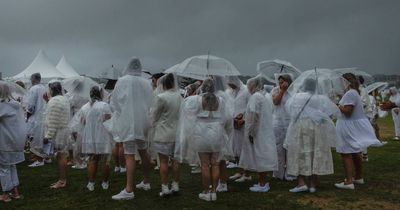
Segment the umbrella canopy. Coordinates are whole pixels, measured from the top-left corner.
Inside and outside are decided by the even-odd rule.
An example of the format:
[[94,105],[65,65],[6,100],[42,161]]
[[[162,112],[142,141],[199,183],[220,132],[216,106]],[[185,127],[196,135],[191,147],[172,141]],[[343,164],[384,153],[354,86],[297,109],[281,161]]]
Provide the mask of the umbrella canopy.
[[349,83],[341,76],[343,75],[338,72],[327,69],[316,68],[316,69],[309,70],[302,72],[300,76],[292,83],[288,90],[289,94],[292,95],[299,92],[303,92],[303,85],[305,84],[305,80],[309,78],[317,80],[316,89],[315,94],[319,94],[327,96],[333,100],[337,100],[337,95],[343,95]]
[[362,76],[364,79],[364,83],[366,84],[370,84],[374,82],[374,80],[373,76],[363,71],[356,69],[358,68],[353,67],[351,68],[344,68],[334,69],[334,71],[336,71],[342,74],[349,73],[351,73],[357,76]]
[[374,83],[373,83],[369,85],[365,88],[368,94],[374,91],[374,90],[378,89],[378,91],[380,91],[386,88],[386,86],[387,88],[389,84],[386,82],[376,82]]
[[90,96],[90,89],[94,86],[99,86],[99,84],[90,78],[85,76],[80,76],[76,77],[68,78],[62,81],[63,88],[68,92],[79,94],[81,96],[85,98],[89,98]]
[[202,80],[206,79],[209,75],[230,76],[237,76],[241,74],[232,63],[225,59],[211,55],[198,55],[200,56],[195,56],[188,58],[181,63],[174,67],[172,70],[168,69],[169,73],[175,72],[178,76],[187,77],[195,79]]
[[275,74],[285,73],[290,74],[292,75],[293,79],[297,78],[301,73],[301,71],[294,66],[289,62],[282,60],[277,59],[273,60],[269,60],[260,62],[257,65],[257,71],[262,74],[265,78],[267,78],[269,82],[274,83],[275,83]]

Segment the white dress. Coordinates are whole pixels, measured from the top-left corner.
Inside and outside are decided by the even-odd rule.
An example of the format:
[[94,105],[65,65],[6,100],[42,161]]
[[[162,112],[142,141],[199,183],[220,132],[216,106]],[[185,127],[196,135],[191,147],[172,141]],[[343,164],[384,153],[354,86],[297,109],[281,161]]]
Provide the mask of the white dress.
[[[290,121],[290,116],[287,112],[285,108],[287,102],[290,98],[290,95],[286,92],[283,96],[280,105],[273,105],[273,127],[276,140],[276,144],[278,157],[278,170],[274,171],[273,176],[277,178],[282,179],[287,178],[286,167],[286,158],[287,160],[286,153],[287,153],[283,146],[287,131]],[[280,90],[279,86],[271,90],[271,95],[278,94]]]
[[[245,85],[241,84],[240,89],[237,91],[230,89],[227,90],[227,92],[233,99],[234,100],[233,105],[233,117],[235,118],[237,115],[242,114],[244,115],[246,110],[247,104],[250,97],[250,95]],[[244,126],[238,129],[235,128],[233,131],[232,144],[232,148],[233,154],[235,157],[239,157],[241,152],[241,147],[242,143],[244,140]]]
[[204,152],[207,153],[219,153],[218,161],[224,158],[223,148],[228,146],[228,133],[230,133],[232,122],[229,113],[227,112],[223,98],[219,97],[219,105],[218,110],[210,112],[202,109],[202,95],[199,96],[191,96],[187,98],[182,106],[178,127],[177,140],[175,150],[175,157],[178,161],[193,164],[199,163],[199,158],[198,153]]
[[287,108],[288,112],[291,113],[291,122],[288,128],[284,145],[287,150],[287,173],[293,176],[304,175],[302,176],[319,175],[324,175],[333,174],[333,163],[331,151],[331,147],[335,147],[337,137],[334,124],[330,117],[339,111],[336,105],[330,101],[328,97],[321,95],[312,95],[309,93],[297,93],[288,101]]
[[82,154],[111,154],[113,146],[112,136],[105,128],[103,124],[105,115],[111,115],[111,110],[109,104],[97,100],[94,104],[92,104],[84,120],[86,123],[83,130],[82,137]]
[[24,100],[25,105],[26,103],[26,110],[32,114],[28,120],[28,135],[32,136],[33,140],[30,146],[36,149],[41,149],[43,148],[44,126],[45,128],[43,121],[46,108],[45,105],[45,101],[42,96],[46,93],[46,88],[42,84],[38,84],[31,87],[28,92]]
[[[239,163],[239,167],[240,167],[246,170],[261,172],[272,171],[277,170],[277,154],[275,137],[272,125],[272,101],[270,96],[266,97],[259,92],[255,92],[250,98],[246,109],[245,122],[245,138],[242,147]],[[254,144],[250,143],[249,139],[249,135],[252,135],[254,139]]]
[[353,111],[350,117],[346,117],[344,114],[340,114],[337,121],[336,126],[336,130],[338,138],[336,145],[336,152],[345,154],[356,153],[362,152],[370,146],[380,146],[382,145],[376,137],[373,129],[371,125],[364,112],[362,103],[361,98],[357,91],[352,89],[345,93],[339,103],[342,106],[349,105],[353,105]]
[[113,114],[111,119],[105,122],[106,128],[112,133],[113,137],[116,142],[123,142],[139,140],[146,140],[146,136],[149,126],[150,128],[149,112],[152,102],[153,94],[151,85],[149,81],[139,76],[130,75],[126,75],[120,78],[119,78],[111,97],[110,103]]
[[[400,94],[398,93],[395,95],[390,97],[389,100],[393,103],[395,103],[397,107],[392,109],[392,116],[394,124],[395,132],[395,136],[400,137],[400,103]],[[397,113],[394,111],[397,110]]]
[[24,161],[24,155],[23,151],[25,143],[26,133],[26,125],[23,114],[23,111],[21,107],[18,102],[13,101],[8,102],[0,102],[0,165],[14,165],[23,161]]

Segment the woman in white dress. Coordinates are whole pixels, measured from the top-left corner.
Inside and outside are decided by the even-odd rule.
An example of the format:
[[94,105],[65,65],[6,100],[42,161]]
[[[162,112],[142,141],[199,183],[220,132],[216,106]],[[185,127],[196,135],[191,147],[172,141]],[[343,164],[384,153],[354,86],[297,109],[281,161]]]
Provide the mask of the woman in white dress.
[[288,87],[292,84],[292,77],[288,74],[282,74],[278,76],[278,86],[272,89],[271,93],[272,97],[272,101],[274,105],[273,110],[273,126],[276,139],[276,144],[278,156],[278,170],[273,172],[273,176],[279,179],[283,180],[287,179],[291,180],[295,177],[289,177],[286,172],[286,165],[287,153],[283,146],[283,143],[285,139],[287,131],[290,121],[290,116],[285,109],[285,105],[290,98],[290,96],[287,91]]
[[0,157],[0,180],[3,193],[0,197],[0,202],[9,202],[13,199],[19,199],[20,195],[18,190],[19,182],[16,165],[17,164],[24,161],[24,155],[23,151],[25,142],[26,132],[26,126],[22,109],[18,102],[11,99],[11,94],[8,85],[4,82],[0,80]]
[[400,140],[400,100],[400,95],[395,87],[391,87],[393,88],[390,88],[390,96],[389,100],[394,108],[392,108],[392,116],[394,124],[395,130],[395,135],[394,139],[396,140]]
[[101,163],[103,179],[101,187],[105,190],[107,190],[109,186],[109,180],[110,168],[109,163],[111,158],[111,154],[113,146],[112,135],[104,128],[103,122],[111,118],[111,110],[110,105],[102,101],[103,99],[102,89],[97,86],[93,86],[90,91],[90,96],[89,109],[86,116],[81,119],[85,126],[83,130],[82,137],[82,153],[89,156],[88,171],[88,182],[87,187],[89,191],[93,191],[95,186],[96,173],[99,162]]
[[[373,129],[363,110],[363,106],[358,88],[360,84],[354,74],[347,73],[342,76],[350,83],[347,91],[339,102],[339,109],[341,114],[338,118],[336,125],[336,130],[338,138],[336,145],[336,151],[341,154],[346,175],[345,181],[340,183],[335,184],[336,187],[342,189],[349,189],[354,190],[354,183],[359,184],[363,184],[364,180],[362,177],[362,156],[361,152],[370,146],[380,146],[382,145],[376,137]],[[355,175],[353,178],[353,163],[355,170]]]
[[202,95],[192,96],[187,98],[181,109],[177,139],[177,145],[175,153],[175,157],[181,162],[186,162],[190,164],[197,164],[200,158],[202,174],[203,191],[199,194],[199,198],[206,201],[214,201],[217,199],[216,190],[219,178],[219,163],[224,157],[223,148],[227,146],[229,129],[231,129],[232,122],[222,97],[218,97],[215,93],[215,86],[212,79],[205,79],[201,88]]
[[66,172],[68,152],[68,137],[70,134],[68,124],[70,116],[70,105],[67,98],[62,95],[62,87],[60,82],[54,82],[49,84],[49,90],[51,97],[48,103],[46,111],[45,123],[47,127],[44,140],[45,143],[52,142],[56,151],[58,163],[59,173],[59,180],[51,185],[50,188],[54,189],[66,187]]
[[[242,144],[245,139],[244,133],[245,127],[244,129],[245,123],[245,113],[248,101],[249,101],[250,95],[247,89],[246,85],[243,84],[237,76],[229,76],[227,83],[230,88],[226,91],[234,100],[233,104],[233,108],[234,126],[232,142],[232,147],[235,163],[229,164],[227,168],[234,168],[238,165],[242,148]],[[242,169],[241,170],[228,178],[237,182],[243,182],[251,179],[249,172]]]
[[176,77],[170,73],[160,78],[158,82],[159,93],[155,98],[151,113],[154,129],[154,134],[152,146],[156,153],[158,154],[160,162],[161,189],[160,196],[166,196],[170,194],[179,192],[179,162],[173,158],[172,162],[173,180],[171,185],[171,189],[169,189],[168,182],[168,164],[170,157],[174,156],[177,126],[179,118],[179,112],[181,104],[183,100],[178,90]]
[[[288,128],[284,145],[287,150],[287,174],[298,177],[298,185],[289,191],[294,193],[307,191],[314,193],[316,190],[318,176],[323,175],[333,174],[333,164],[331,148],[335,146],[337,137],[334,124],[330,117],[339,111],[336,105],[326,96],[316,93],[317,86],[315,78],[306,78],[304,82],[302,91],[293,95],[286,104],[286,108],[291,117],[291,122]],[[306,178],[309,177],[309,184],[307,187]]]
[[272,125],[272,100],[270,96],[266,97],[261,93],[264,85],[261,78],[257,77],[248,80],[247,85],[248,90],[251,96],[247,105],[245,116],[245,138],[242,147],[242,151],[240,156],[239,165],[243,169],[260,173],[259,174],[259,183],[248,189],[253,192],[268,192],[270,188],[267,182],[267,172],[277,170],[277,154],[275,137]]

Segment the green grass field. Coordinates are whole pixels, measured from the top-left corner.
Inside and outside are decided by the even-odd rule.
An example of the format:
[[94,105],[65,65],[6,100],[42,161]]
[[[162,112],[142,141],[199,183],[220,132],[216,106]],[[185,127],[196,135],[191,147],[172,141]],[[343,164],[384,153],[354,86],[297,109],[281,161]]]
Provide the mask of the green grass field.
[[[356,190],[350,191],[335,189],[333,183],[344,179],[344,175],[339,155],[334,152],[335,174],[328,176],[320,177],[320,185],[315,194],[306,193],[300,194],[292,194],[287,191],[296,185],[296,182],[284,182],[270,179],[271,190],[267,193],[251,193],[247,188],[256,181],[244,183],[229,183],[230,193],[218,193],[218,200],[214,202],[206,202],[198,199],[197,195],[201,190],[201,180],[199,174],[191,175],[189,167],[184,166],[181,172],[181,195],[161,199],[158,195],[160,188],[160,184],[158,171],[153,171],[151,175],[152,190],[147,192],[141,191],[135,191],[135,199],[128,201],[111,201],[111,196],[117,193],[123,188],[125,181],[125,175],[112,173],[109,191],[101,190],[100,182],[96,183],[96,188],[94,192],[89,192],[86,188],[86,170],[76,170],[70,169],[68,173],[68,185],[65,189],[55,190],[50,190],[49,185],[57,179],[57,172],[55,163],[32,169],[27,167],[27,163],[20,164],[18,170],[21,184],[20,192],[24,195],[24,199],[5,204],[0,202],[0,209],[128,209],[375,209],[400,209],[400,141],[392,141],[393,129],[391,118],[388,117],[379,121],[381,129],[382,138],[389,142],[382,148],[370,148],[369,153],[369,162],[364,164],[364,178],[367,184],[360,186],[356,186]],[[136,182],[140,181],[142,171],[138,170],[136,176]],[[230,175],[236,170],[229,170]],[[258,176],[254,174],[253,179]]]

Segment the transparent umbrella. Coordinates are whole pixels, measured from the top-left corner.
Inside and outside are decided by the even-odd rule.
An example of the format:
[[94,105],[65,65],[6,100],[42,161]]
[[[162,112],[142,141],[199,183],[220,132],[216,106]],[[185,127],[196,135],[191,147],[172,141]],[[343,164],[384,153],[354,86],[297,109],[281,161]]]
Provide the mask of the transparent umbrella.
[[281,73],[287,73],[292,75],[294,79],[298,77],[301,73],[301,71],[294,66],[289,62],[282,60],[276,59],[274,60],[270,60],[259,62],[257,65],[257,71],[263,75],[269,82],[273,83],[277,82],[275,80],[275,75]]
[[373,76],[363,71],[356,69],[358,68],[353,67],[351,68],[341,68],[335,69],[333,70],[342,74],[349,73],[351,73],[357,76],[362,76],[364,79],[364,83],[366,84],[370,84],[374,82],[374,80]]
[[376,82],[374,83],[373,83],[367,86],[366,89],[366,90],[368,94],[372,92],[377,89],[379,91],[380,91],[386,88],[386,86],[387,88],[389,84],[386,82]]
[[77,76],[79,77],[74,77],[66,79],[62,81],[63,88],[68,92],[72,92],[81,96],[85,98],[89,98],[90,96],[90,89],[94,86],[99,86],[99,84],[90,78],[85,76]]

